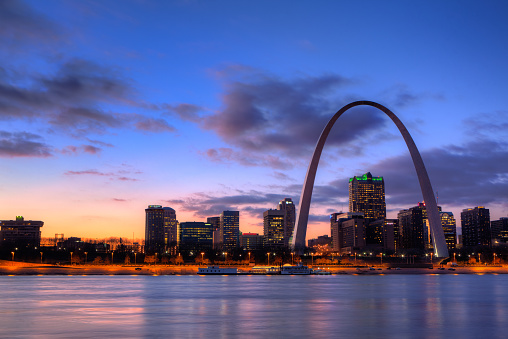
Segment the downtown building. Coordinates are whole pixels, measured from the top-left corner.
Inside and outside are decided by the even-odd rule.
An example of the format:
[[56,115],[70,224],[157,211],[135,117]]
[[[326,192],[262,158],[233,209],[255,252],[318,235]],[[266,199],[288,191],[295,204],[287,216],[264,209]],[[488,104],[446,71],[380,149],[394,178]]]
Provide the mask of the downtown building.
[[240,244],[239,239],[239,211],[223,211],[220,215],[220,232],[219,236],[221,241],[221,248],[226,252],[234,250],[238,248]]
[[264,236],[263,245],[265,249],[271,249],[269,250],[285,247],[285,237],[284,239],[285,231],[285,210],[275,210],[271,209],[263,212],[263,226]]
[[490,214],[489,210],[482,206],[477,206],[479,207],[464,209],[461,213],[462,239],[463,245],[464,247],[491,246]]
[[361,212],[352,212],[344,213],[334,213],[330,215],[330,223],[332,239],[332,245],[333,251],[344,253],[352,253],[366,247],[365,224],[364,214]]
[[491,221],[491,235],[493,242],[493,244],[506,243],[507,238],[508,234],[508,218],[506,217],[502,217],[498,220]]
[[203,222],[182,222],[178,224],[178,246],[180,251],[194,252],[194,254],[203,250],[212,249],[213,247],[213,236],[214,228],[212,224]]
[[23,216],[16,216],[16,220],[0,220],[0,248],[30,248],[34,249],[40,246],[41,236],[40,228],[44,225],[43,221],[24,220]]
[[257,233],[243,233],[240,237],[241,246],[244,250],[251,251],[262,250],[263,248],[263,244],[264,236]]
[[349,212],[356,213],[360,212],[364,214],[364,219],[368,221],[386,218],[385,190],[383,177],[373,177],[371,173],[369,172],[361,176],[355,176],[349,179]]
[[278,203],[277,209],[284,212],[284,226],[283,241],[285,247],[289,247],[291,243],[293,235],[296,219],[296,209],[294,204],[291,198],[285,198]]
[[177,232],[178,222],[176,219],[176,214],[175,210],[169,207],[163,207],[160,205],[149,205],[147,209],[145,209],[145,253],[163,253],[172,247],[174,248],[177,244]]

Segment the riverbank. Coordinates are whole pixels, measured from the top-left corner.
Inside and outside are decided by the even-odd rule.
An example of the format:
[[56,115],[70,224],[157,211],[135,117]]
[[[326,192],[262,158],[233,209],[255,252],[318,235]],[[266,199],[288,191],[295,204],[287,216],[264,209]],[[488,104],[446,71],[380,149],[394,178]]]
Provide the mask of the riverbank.
[[[0,275],[193,275],[197,274],[198,268],[204,266],[192,265],[81,265],[63,266],[6,261],[0,261]],[[366,275],[401,274],[508,274],[508,266],[463,266],[455,267],[451,271],[448,266],[441,270],[436,267],[431,269],[427,268],[418,268],[406,267],[398,269],[379,266],[372,270],[367,267],[334,267],[318,266],[324,270],[329,271],[333,274]],[[247,266],[239,266],[240,271],[247,271],[251,268]],[[315,264],[314,269],[319,268]]]

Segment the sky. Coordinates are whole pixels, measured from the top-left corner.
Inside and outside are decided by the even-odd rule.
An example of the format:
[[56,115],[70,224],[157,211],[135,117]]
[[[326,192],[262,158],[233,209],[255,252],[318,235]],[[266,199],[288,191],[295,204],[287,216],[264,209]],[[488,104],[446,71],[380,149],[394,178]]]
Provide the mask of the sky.
[[[406,125],[422,155],[440,206],[454,213],[459,227],[461,209],[482,206],[490,209],[491,221],[508,216],[508,28],[507,1],[264,1],[36,0],[32,1],[0,0],[0,220],[11,220],[21,214],[25,219],[45,221],[42,237],[53,237],[55,233],[86,238],[123,237],[144,238],[144,209],[152,203],[175,208],[178,221],[203,221],[225,210],[240,210],[240,231],[262,233],[262,213],[287,196],[298,202],[305,174],[319,134],[336,111],[354,100],[371,100],[387,106]],[[416,174],[404,141],[389,118],[375,108],[357,107],[344,114],[332,129],[320,161],[311,206],[307,239],[330,233],[328,214],[348,210],[348,178],[368,172],[384,178],[388,217],[396,217],[398,211],[423,201]]]

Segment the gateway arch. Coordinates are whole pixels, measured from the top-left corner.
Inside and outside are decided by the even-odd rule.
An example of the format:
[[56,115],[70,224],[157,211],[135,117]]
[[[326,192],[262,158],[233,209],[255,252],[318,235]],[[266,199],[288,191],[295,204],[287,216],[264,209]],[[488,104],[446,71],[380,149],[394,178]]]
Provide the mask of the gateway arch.
[[411,136],[403,124],[394,113],[382,105],[371,101],[355,101],[344,106],[333,116],[325,127],[319,138],[310,163],[308,169],[302,189],[299,203],[297,219],[292,241],[292,246],[294,250],[300,252],[304,249],[311,198],[317,169],[322,151],[326,140],[332,127],[340,116],[352,107],[364,105],[374,107],[384,112],[396,125],[405,141],[414,164],[425,203],[433,241],[434,251],[436,257],[448,257],[448,252],[442,227],[439,213],[431,184],[421,156]]

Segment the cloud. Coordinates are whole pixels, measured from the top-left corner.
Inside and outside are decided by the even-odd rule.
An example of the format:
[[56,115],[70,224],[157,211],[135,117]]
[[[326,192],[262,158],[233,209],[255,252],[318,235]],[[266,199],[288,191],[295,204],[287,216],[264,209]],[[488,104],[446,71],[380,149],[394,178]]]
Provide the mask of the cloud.
[[292,168],[293,164],[286,159],[277,156],[269,155],[246,154],[245,152],[236,151],[231,148],[219,148],[215,149],[209,149],[203,153],[209,160],[219,163],[238,163],[244,166],[253,167],[257,166],[274,168],[283,170]]
[[126,202],[129,200],[117,198],[112,198],[113,201],[118,202]]
[[12,133],[4,131],[0,131],[0,157],[50,157],[52,154],[50,147],[41,140],[43,140],[41,136],[25,132],[20,132]]
[[194,216],[202,218],[217,216],[222,212],[226,210],[238,210],[251,216],[257,218],[262,217],[262,212],[270,208],[276,208],[278,202],[288,196],[284,194],[262,192],[253,190],[249,191],[233,190],[230,195],[214,195],[202,192],[196,193],[182,199],[174,200],[166,200],[165,202],[174,206],[177,205],[182,210],[189,212],[193,212]]
[[51,21],[41,14],[33,10],[22,1],[12,0],[2,0],[0,3],[0,40],[3,40],[4,47],[11,45],[17,45],[20,41],[40,44],[62,39],[61,30]]
[[122,171],[122,170],[114,172],[105,172],[99,171],[95,169],[90,169],[88,170],[76,171],[72,171],[70,170],[65,172],[64,175],[69,176],[91,176],[106,177],[110,179],[108,180],[129,181],[139,181],[139,179],[134,178],[125,176],[126,171]]
[[135,125],[137,129],[142,131],[158,133],[167,132],[175,132],[176,130],[175,128],[168,124],[165,120],[161,119],[148,118],[144,117],[143,117]]
[[[202,154],[213,161],[226,161],[236,162],[246,166],[261,166],[282,169],[291,168],[297,162],[311,153],[322,130],[334,113],[354,95],[343,93],[356,81],[336,74],[325,74],[318,76],[304,75],[289,79],[274,76],[249,67],[232,67],[217,71],[217,77],[222,82],[224,90],[221,96],[221,108],[203,116],[198,123],[201,128],[214,132],[231,147],[208,150]],[[334,127],[327,141],[327,149],[348,156],[358,156],[362,154],[362,146],[375,136],[380,136],[376,132],[384,129],[388,120],[381,113],[371,107],[359,107],[344,115]],[[384,135],[378,141],[390,136]]]
[[181,119],[185,121],[198,122],[202,120],[201,112],[205,110],[203,107],[191,104],[185,103],[182,103],[174,105],[166,104],[162,105],[162,108],[170,112],[170,113],[174,113]]
[[[424,151],[421,154],[430,178],[434,191],[438,191],[440,205],[460,208],[508,202],[508,169],[505,164],[508,157],[508,142],[495,141],[482,139],[469,142],[461,146],[451,145]],[[399,156],[391,157],[377,163],[368,165],[363,172],[369,171],[376,176],[384,177],[387,208],[392,211],[397,211],[415,205],[422,200],[421,191],[412,161],[409,155],[405,154]],[[325,185],[315,186],[312,201],[313,205],[334,206],[340,207],[348,202],[348,178],[361,173],[352,173],[347,177],[339,178]]]
[[60,153],[67,155],[77,155],[81,153],[85,153],[92,154],[92,155],[99,154],[102,150],[101,148],[91,145],[83,145],[79,146],[69,145],[60,150]]

